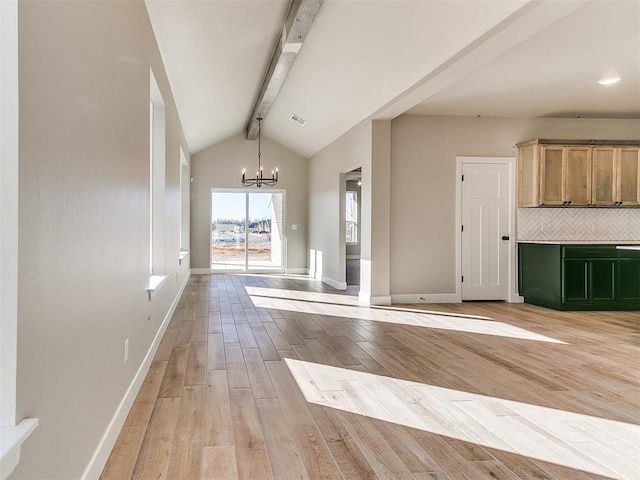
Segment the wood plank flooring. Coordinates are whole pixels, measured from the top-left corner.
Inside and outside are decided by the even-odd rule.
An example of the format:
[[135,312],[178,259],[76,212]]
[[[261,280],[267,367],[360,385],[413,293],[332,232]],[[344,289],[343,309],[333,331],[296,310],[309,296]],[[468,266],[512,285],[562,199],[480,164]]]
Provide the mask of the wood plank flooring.
[[438,479],[640,479],[640,312],[561,313],[532,306],[489,302],[361,308],[356,299],[307,278],[248,275],[191,276],[142,387],[101,476],[102,480],[145,479]]

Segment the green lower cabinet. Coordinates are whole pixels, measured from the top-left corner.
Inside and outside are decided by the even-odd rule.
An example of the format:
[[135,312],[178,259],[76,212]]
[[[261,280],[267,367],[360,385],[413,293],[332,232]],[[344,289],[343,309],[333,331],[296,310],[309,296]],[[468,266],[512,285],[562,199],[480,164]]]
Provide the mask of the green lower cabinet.
[[589,300],[588,292],[589,288],[589,262],[586,260],[580,260],[572,259],[572,260],[563,260],[562,302],[583,302],[587,303]]
[[617,299],[617,260],[613,259],[609,260],[589,260],[590,294],[589,300],[591,303],[608,302],[615,302]]
[[530,244],[520,243],[519,248],[519,290],[521,295],[525,297],[525,302],[562,310],[640,310],[640,251],[622,250],[610,245],[582,245]]
[[640,307],[640,258],[635,258],[633,259],[620,259],[618,264],[619,266],[619,273],[618,277],[619,281],[618,285],[619,297],[622,301],[634,303]]

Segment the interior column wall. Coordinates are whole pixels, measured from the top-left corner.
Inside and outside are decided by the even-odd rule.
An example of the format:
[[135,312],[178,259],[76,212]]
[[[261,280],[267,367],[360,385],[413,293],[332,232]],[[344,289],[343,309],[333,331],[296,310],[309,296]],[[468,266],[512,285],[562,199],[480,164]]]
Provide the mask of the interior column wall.
[[[345,239],[339,235],[345,231],[339,227],[345,214],[341,215],[342,195],[345,190],[345,173],[361,166],[363,176],[362,193],[361,260],[365,254],[364,245],[369,242],[370,230],[366,204],[370,195],[370,185],[365,180],[370,176],[371,160],[371,121],[367,120],[359,124],[309,159],[309,267],[312,275],[337,288],[346,288],[345,257],[346,253]],[[361,289],[367,281],[364,268],[361,272]]]

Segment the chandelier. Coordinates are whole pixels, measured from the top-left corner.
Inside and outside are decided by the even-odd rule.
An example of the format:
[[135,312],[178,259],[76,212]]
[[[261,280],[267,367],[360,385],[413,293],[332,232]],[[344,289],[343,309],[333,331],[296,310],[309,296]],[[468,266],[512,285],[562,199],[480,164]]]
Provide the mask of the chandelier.
[[246,168],[243,169],[242,174],[242,185],[245,187],[257,186],[259,188],[263,186],[274,187],[278,181],[278,169],[272,170],[270,178],[263,176],[263,169],[261,165],[261,121],[264,119],[259,117],[258,119],[258,170],[255,178],[246,178]]

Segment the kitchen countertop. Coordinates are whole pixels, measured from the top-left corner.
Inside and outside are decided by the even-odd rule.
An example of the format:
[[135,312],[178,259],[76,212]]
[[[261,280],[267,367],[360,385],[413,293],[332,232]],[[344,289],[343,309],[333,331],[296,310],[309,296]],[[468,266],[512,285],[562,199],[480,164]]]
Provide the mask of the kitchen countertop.
[[517,243],[547,244],[561,244],[584,245],[640,245],[640,240],[632,241],[628,240],[608,241],[610,240],[602,241],[592,240],[586,241],[564,240],[553,241],[551,240],[517,240]]

